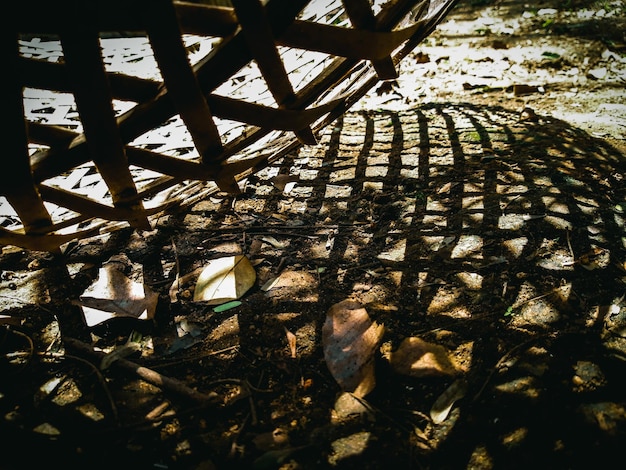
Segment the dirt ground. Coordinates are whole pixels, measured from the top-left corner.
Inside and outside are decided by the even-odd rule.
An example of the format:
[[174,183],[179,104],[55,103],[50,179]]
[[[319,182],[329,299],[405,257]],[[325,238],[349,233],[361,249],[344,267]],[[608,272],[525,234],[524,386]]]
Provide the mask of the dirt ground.
[[[360,468],[438,469],[599,468],[621,458],[626,437],[626,223],[626,7],[622,1],[475,1],[462,1],[437,31],[402,64],[402,77],[375,90],[324,132],[318,146],[304,147],[247,179],[239,197],[217,193],[182,212],[164,216],[150,233],[126,229],[69,245],[61,256],[4,246],[1,257],[0,305],[8,323],[0,331],[0,469],[31,468],[43,458],[48,469],[80,465],[91,468],[275,469]],[[153,319],[115,318],[84,329],[78,299],[110,266],[158,294]],[[236,302],[222,307],[193,298],[198,272],[212,260],[242,254],[255,274],[251,285]],[[350,315],[343,338],[329,337],[327,317],[341,307]],[[367,371],[367,393],[341,393],[355,372]],[[371,341],[358,329],[371,323],[379,334]]]

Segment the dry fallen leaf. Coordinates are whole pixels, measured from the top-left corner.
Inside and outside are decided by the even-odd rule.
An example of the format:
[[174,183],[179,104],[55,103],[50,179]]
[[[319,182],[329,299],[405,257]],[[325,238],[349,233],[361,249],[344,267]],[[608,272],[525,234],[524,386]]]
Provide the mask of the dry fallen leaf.
[[78,302],[82,309],[86,324],[90,327],[115,317],[130,317],[143,320],[152,319],[155,313],[159,295],[143,284],[131,280],[120,270],[121,264],[117,262],[110,262],[100,268],[97,280],[83,292]]
[[247,292],[256,282],[256,273],[249,260],[243,255],[236,255],[219,258],[212,260],[206,265],[200,274],[196,283],[194,291],[194,301],[204,301],[211,305],[221,304],[233,300],[237,300]]
[[429,343],[417,337],[410,337],[403,340],[398,349],[390,354],[390,363],[395,372],[401,374],[415,377],[438,376],[452,376],[458,373],[450,354],[448,350],[442,346],[435,344]]
[[454,382],[437,398],[430,411],[430,416],[434,424],[439,424],[446,420],[455,402],[464,397],[467,390],[467,382],[463,379],[459,379]]
[[291,358],[296,358],[297,356],[296,341],[296,335],[290,331],[286,328],[284,328],[290,349],[291,354]]
[[322,330],[322,339],[325,359],[328,368],[343,391],[351,392],[358,397],[363,397],[373,390],[375,385],[374,354],[384,333],[384,326],[371,321],[366,309],[356,302],[347,300],[334,304],[328,311]]

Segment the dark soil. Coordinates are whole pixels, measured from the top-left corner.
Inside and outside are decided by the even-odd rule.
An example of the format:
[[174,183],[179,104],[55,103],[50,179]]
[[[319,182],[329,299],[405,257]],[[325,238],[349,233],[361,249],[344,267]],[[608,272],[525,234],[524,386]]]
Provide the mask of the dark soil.
[[[318,146],[303,148],[247,179],[241,196],[217,193],[181,213],[166,215],[150,233],[126,229],[66,246],[62,256],[5,247],[0,257],[2,313],[13,321],[0,329],[0,469],[32,468],[43,460],[46,467],[219,469],[416,468],[438,469],[599,468],[621,460],[626,436],[626,185],[624,69],[624,3],[569,2],[462,2],[424,47],[407,60],[403,77],[394,85],[371,95],[325,131]],[[359,302],[385,331],[374,357],[376,385],[371,393],[346,405],[325,358],[321,329],[330,306],[347,298]],[[121,253],[128,258],[124,273],[160,294],[154,320],[117,318],[86,329],[76,300],[95,280],[104,262]],[[194,277],[172,290],[175,279],[206,265],[213,258],[243,253],[253,264],[258,280],[234,308],[216,312],[213,305],[193,300]],[[389,356],[410,336],[443,347],[455,369],[408,375],[393,368]],[[449,386],[461,383],[467,387],[442,423],[434,423],[430,410]],[[109,352],[133,341],[142,348],[102,369],[101,357],[88,352],[94,347]],[[519,54],[532,54],[516,65],[499,55],[520,45]],[[280,274],[280,283],[265,291],[266,282]],[[295,335],[295,352],[290,348],[289,335]]]

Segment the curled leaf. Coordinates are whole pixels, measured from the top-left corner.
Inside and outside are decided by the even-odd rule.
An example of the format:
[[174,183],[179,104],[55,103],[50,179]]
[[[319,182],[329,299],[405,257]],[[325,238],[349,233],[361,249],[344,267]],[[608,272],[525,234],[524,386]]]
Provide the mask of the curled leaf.
[[463,379],[459,379],[454,382],[437,398],[430,411],[430,416],[434,424],[439,424],[446,420],[455,402],[464,397],[467,391],[467,382]]
[[86,323],[90,327],[116,317],[129,317],[142,320],[153,319],[158,301],[158,294],[142,283],[136,282],[127,277],[121,270],[123,266],[117,262],[109,262],[100,268],[97,280],[83,292],[77,303],[81,306]]
[[343,391],[351,392],[358,397],[363,397],[373,390],[375,385],[374,354],[384,333],[384,326],[371,321],[366,309],[356,302],[345,300],[332,306],[327,313],[326,319],[322,329],[322,339],[325,359],[328,368]]
[[415,377],[456,375],[458,372],[453,362],[447,349],[440,345],[429,343],[417,337],[409,337],[402,341],[397,351],[393,352],[390,357],[390,363],[395,372],[401,374]]
[[291,354],[291,358],[296,358],[297,356],[297,352],[296,343],[297,339],[295,334],[290,331],[286,328],[284,328],[289,346]]
[[256,273],[249,260],[243,255],[236,255],[215,259],[210,261],[200,274],[197,280],[194,291],[194,301],[204,301],[211,305],[221,304],[227,302],[238,299],[246,293],[256,282]]

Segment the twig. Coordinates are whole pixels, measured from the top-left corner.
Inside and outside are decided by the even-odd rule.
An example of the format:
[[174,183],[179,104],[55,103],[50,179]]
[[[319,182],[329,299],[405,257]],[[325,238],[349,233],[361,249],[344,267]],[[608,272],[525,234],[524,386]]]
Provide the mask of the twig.
[[[172,391],[193,401],[204,404],[215,401],[216,395],[208,395],[197,391],[189,387],[176,379],[165,376],[153,370],[123,358],[119,358],[113,362],[113,365],[125,370],[131,372],[147,382],[166,390]],[[65,337],[64,341],[66,345],[102,360],[105,355],[103,352],[94,350],[91,346],[77,339]]]
[[573,260],[575,261],[576,259],[574,252],[572,248],[570,237],[570,233],[569,229],[566,229],[566,238],[569,250]]
[[534,342],[540,339],[547,337],[554,336],[554,333],[548,333],[540,335],[531,338],[515,346],[504,354],[490,371],[488,376],[483,384],[479,390],[474,397],[472,401],[476,401],[481,395],[484,390],[496,372],[508,361],[512,354]]
[[[256,235],[273,235],[277,234],[294,237],[306,238],[311,239],[315,239],[321,237],[318,235],[307,235],[279,229],[274,230],[270,230],[266,229],[265,231],[252,231]],[[243,229],[243,234],[247,233],[251,231],[250,229]]]
[[20,337],[24,338],[27,342],[29,347],[29,351],[24,354],[27,354],[28,358],[25,363],[24,362],[18,372],[25,369],[30,363],[34,354],[35,349],[33,341],[31,337],[24,333],[13,329],[9,327],[5,330],[10,332]]
[[518,194],[507,202],[503,208],[502,206],[501,212],[504,216],[504,211],[507,209],[510,204],[520,197],[521,197],[521,194]]
[[178,255],[176,245],[173,238],[171,238],[171,241],[173,249],[175,259],[176,273],[175,281],[176,285],[176,291],[179,292],[180,290],[180,264]]
[[118,427],[120,424],[118,410],[112,395],[106,381],[104,377],[98,368],[92,363],[80,357],[65,353],[62,357],[74,360],[82,363],[90,367],[95,374],[103,389],[107,398],[115,422]]
[[164,368],[181,364],[220,354],[233,350],[239,349],[239,345],[236,345],[228,347],[222,349],[192,356],[183,358],[179,360],[162,363],[151,362],[153,368]]

